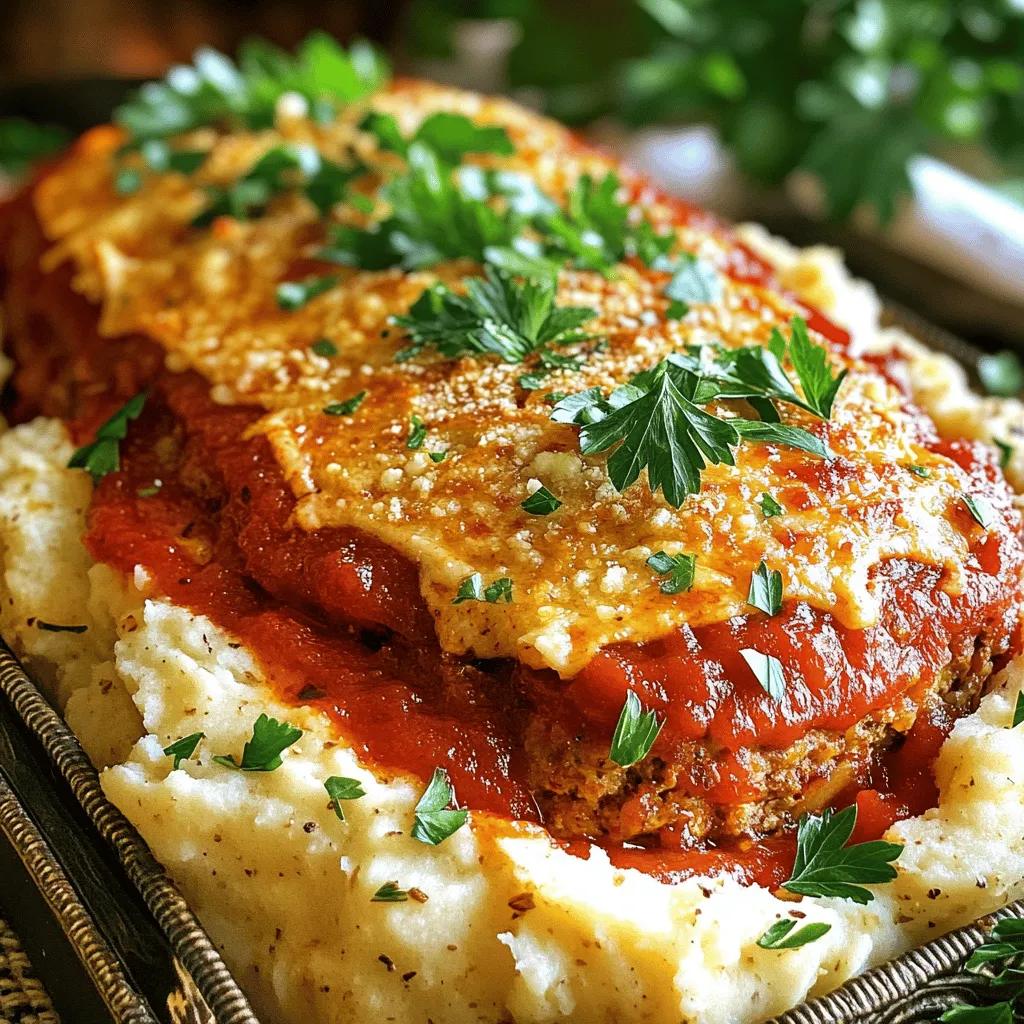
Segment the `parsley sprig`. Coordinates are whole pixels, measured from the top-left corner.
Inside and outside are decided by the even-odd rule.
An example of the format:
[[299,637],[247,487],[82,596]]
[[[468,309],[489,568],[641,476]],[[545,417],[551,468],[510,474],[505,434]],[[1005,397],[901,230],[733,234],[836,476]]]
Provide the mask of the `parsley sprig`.
[[[802,320],[793,318],[792,334],[799,353],[795,362],[806,396],[799,395],[781,363],[787,345],[779,332],[768,349],[757,345],[734,350],[720,350],[712,362],[694,353],[673,353],[652,368],[639,373],[605,398],[597,387],[570,396],[554,405],[552,421],[580,425],[580,451],[587,456],[615,449],[606,463],[609,479],[619,492],[634,484],[645,467],[652,494],[660,489],[671,506],[679,508],[688,495],[700,492],[701,474],[708,464],[735,465],[733,450],[743,440],[781,444],[827,459],[832,454],[821,440],[806,429],[782,424],[775,402],[787,402],[825,419],[846,371],[832,378],[825,350],[810,340]],[[712,414],[701,407],[709,402],[745,399],[761,417],[758,421]]]
[[662,593],[672,595],[688,591],[692,588],[695,577],[696,555],[682,553],[672,556],[663,551],[659,551],[646,560],[646,564],[656,575],[667,577],[660,582],[659,587]]
[[120,442],[127,437],[128,422],[139,419],[147,397],[145,393],[140,393],[131,399],[98,428],[94,441],[78,449],[71,457],[67,467],[85,469],[91,474],[94,484],[98,484],[104,475],[120,470]]
[[977,947],[965,964],[965,971],[987,978],[989,987],[997,990],[996,994],[1007,997],[997,1002],[981,1006],[958,1005],[945,1012],[940,1019],[947,1024],[1012,1024],[1024,1006],[1024,968],[1021,963],[1024,952],[1024,921],[1016,918],[1003,918],[997,922],[991,933],[990,940]]
[[222,53],[205,47],[196,51],[192,66],[175,65],[162,82],[147,83],[116,111],[114,117],[135,141],[164,138],[203,126],[258,129],[272,126],[277,101],[284,93],[297,93],[305,98],[315,119],[324,122],[331,120],[340,106],[371,94],[384,85],[389,75],[387,63],[381,54],[367,42],[355,42],[348,52],[324,32],[313,32],[299,45],[294,56],[262,40],[252,40],[241,47],[237,64]]
[[841,898],[865,905],[875,897],[864,885],[884,883],[896,879],[897,873],[891,862],[899,858],[903,850],[903,845],[878,840],[847,846],[857,819],[856,804],[836,813],[827,809],[819,815],[809,813],[802,816],[799,823],[795,864],[790,878],[781,885],[789,891],[800,895]]
[[442,356],[452,359],[467,355],[495,354],[508,362],[518,362],[550,345],[565,345],[593,337],[582,330],[582,325],[598,314],[589,307],[560,307],[555,305],[555,282],[517,281],[506,274],[487,266],[484,278],[466,279],[466,294],[462,295],[439,283],[425,290],[407,313],[392,318],[392,323],[405,329],[413,344],[396,357],[403,360],[418,355],[427,345],[433,345]]
[[359,799],[366,795],[359,781],[348,777],[331,776],[324,783],[324,787],[330,798],[333,809],[339,820],[346,821],[341,804],[342,801]]
[[818,939],[831,930],[831,925],[823,922],[811,922],[793,931],[798,922],[791,918],[782,918],[769,927],[757,940],[757,945],[763,949],[776,950],[785,950],[798,948]]
[[438,845],[457,831],[466,823],[469,811],[465,809],[453,809],[449,806],[456,801],[454,789],[445,770],[439,767],[434,770],[430,783],[415,807],[412,837],[429,845]]
[[262,713],[254,723],[252,736],[244,745],[241,761],[237,763],[232,755],[219,755],[214,757],[213,761],[225,767],[243,771],[271,772],[282,765],[281,753],[302,737],[302,731],[286,722],[281,722]]
[[205,737],[205,733],[200,731],[189,735],[173,742],[162,750],[164,754],[173,758],[173,770],[179,770],[182,761],[190,759],[197,748],[201,740]]

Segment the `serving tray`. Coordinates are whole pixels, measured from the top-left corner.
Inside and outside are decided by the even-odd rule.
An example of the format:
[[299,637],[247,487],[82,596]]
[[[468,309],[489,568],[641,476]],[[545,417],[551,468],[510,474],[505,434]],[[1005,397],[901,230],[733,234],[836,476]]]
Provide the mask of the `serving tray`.
[[[110,1016],[123,1024],[259,1024],[250,1005],[186,901],[131,824],[104,796],[98,776],[75,736],[26,674],[12,652],[0,641],[0,829],[40,892]],[[831,994],[805,1003],[774,1020],[772,1024],[886,1024],[934,1020],[957,1003],[985,1004],[1004,997],[984,976],[961,974],[962,965],[1001,917],[1024,917],[1024,899],[849,981]],[[0,95],[0,116],[14,113],[64,125],[75,133],[103,119],[130,83],[103,80],[73,85],[45,83]],[[883,321],[902,327],[930,347],[950,354],[974,373],[980,351],[896,304],[886,303]],[[86,1024],[96,1013],[77,1012],[66,1024]]]

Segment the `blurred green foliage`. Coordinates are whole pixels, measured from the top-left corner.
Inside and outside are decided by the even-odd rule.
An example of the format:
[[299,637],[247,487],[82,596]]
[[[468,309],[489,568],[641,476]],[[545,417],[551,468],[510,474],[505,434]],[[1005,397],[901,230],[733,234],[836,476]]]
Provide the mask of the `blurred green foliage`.
[[817,172],[824,186],[831,214],[846,218],[863,200],[872,204],[884,221],[892,216],[898,197],[909,189],[906,167],[909,156],[967,145],[980,149],[1014,196],[1024,175],[1024,0],[634,0],[547,0],[415,0],[409,21],[411,45],[419,52],[444,54],[452,21],[467,17],[511,17],[522,23],[522,36],[508,63],[510,86],[540,87],[550,113],[576,124],[610,112],[631,125],[698,120],[714,124],[742,169],[758,182],[774,187],[797,167]]
[[68,134],[61,128],[50,125],[39,125],[21,118],[0,118],[0,172],[13,177],[22,174],[37,160],[53,154],[64,146],[68,140]]

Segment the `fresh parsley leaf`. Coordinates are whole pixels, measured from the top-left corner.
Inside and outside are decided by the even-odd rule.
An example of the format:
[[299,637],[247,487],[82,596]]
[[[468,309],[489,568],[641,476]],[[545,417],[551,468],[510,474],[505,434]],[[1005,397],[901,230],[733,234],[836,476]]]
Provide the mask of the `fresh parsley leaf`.
[[744,648],[739,652],[755,676],[759,684],[775,703],[780,704],[785,699],[785,679],[783,667],[781,661],[773,655],[763,653],[751,648]]
[[757,945],[763,949],[782,950],[798,948],[818,939],[830,931],[832,925],[822,922],[811,922],[793,932],[798,922],[791,918],[782,918],[769,927],[757,940]]
[[609,755],[610,760],[622,767],[627,768],[640,761],[647,756],[664,725],[664,720],[659,721],[655,711],[644,711],[638,696],[631,689],[627,694],[612,740]]
[[593,270],[609,275],[616,264],[633,255],[653,265],[665,258],[675,240],[673,233],[658,237],[647,222],[631,223],[629,206],[619,201],[618,194],[621,184],[616,174],[610,172],[599,183],[587,174],[582,175],[567,195],[567,209],[544,213],[534,221],[545,238],[543,244],[547,254],[570,260],[579,268]]
[[925,479],[929,478],[931,474],[927,468],[916,464],[912,464],[907,467],[909,471],[920,478]]
[[789,357],[800,381],[805,400],[812,411],[822,419],[828,419],[837,393],[847,373],[845,369],[833,377],[828,361],[828,352],[826,348],[811,341],[805,321],[799,317],[793,317],[791,324],[791,336],[788,348]]
[[[667,315],[674,320],[685,314],[692,303],[717,303],[721,298],[723,286],[721,275],[713,266],[691,253],[685,252],[680,254],[676,261],[672,278],[664,289],[664,293],[671,303]],[[673,307],[678,315],[673,317]]]
[[468,816],[468,809],[450,809],[449,805],[454,803],[456,799],[454,789],[445,770],[438,767],[434,771],[426,790],[415,807],[414,822],[411,834],[413,838],[432,846],[437,846],[464,825]]
[[360,406],[366,398],[368,394],[366,390],[362,390],[351,397],[343,401],[329,404],[321,410],[327,415],[336,416],[348,416],[355,412]]
[[985,390],[990,394],[1003,397],[1016,397],[1024,387],[1024,369],[1018,356],[1012,351],[1005,350],[998,353],[982,355],[978,360],[977,367],[978,375]]
[[759,504],[764,518],[769,519],[784,514],[784,509],[774,497],[767,492],[763,492],[760,497]]
[[370,270],[399,266],[409,270],[425,268],[443,260],[465,258],[484,263],[489,247],[510,247],[523,230],[527,219],[509,207],[499,212],[488,200],[468,191],[432,149],[419,141],[409,145],[407,171],[386,183],[380,194],[391,205],[391,213],[385,220],[366,229],[336,228],[330,245],[318,254],[321,259]]
[[[555,305],[555,286],[553,282],[519,282],[487,266],[484,279],[467,278],[465,295],[461,295],[441,284],[436,284],[423,292],[407,313],[393,317],[391,322],[405,329],[413,345],[400,355],[407,359],[431,344],[446,358],[458,358],[465,355],[495,354],[508,362],[517,362],[551,344],[564,345],[591,337],[581,330],[583,324],[598,314],[588,307],[560,307]],[[548,352],[549,359],[557,354]]]
[[742,438],[767,443],[779,444],[807,452],[825,459],[832,459],[834,455],[817,436],[802,428],[794,427],[780,423],[762,420],[735,419],[730,421]]
[[[989,940],[976,948],[965,964],[965,969],[976,974],[987,964],[1009,959],[1024,953],[1024,920],[1013,918],[1003,918],[997,922],[990,935]],[[998,982],[1002,980],[1003,974],[994,979]],[[1020,970],[1015,965],[1012,970]]]
[[873,901],[874,895],[862,886],[892,881],[898,875],[890,862],[898,860],[904,846],[879,840],[846,846],[853,832],[857,816],[857,809],[855,804],[835,814],[827,809],[819,815],[808,813],[801,817],[798,828],[796,861],[790,878],[781,884],[789,891],[801,895],[847,899],[863,905]]
[[268,772],[276,770],[282,763],[281,755],[284,750],[295,743],[302,735],[302,730],[287,723],[268,717],[265,713],[260,715],[254,724],[252,738],[245,743],[240,763],[236,763],[234,756],[214,756],[213,761],[225,767],[243,771],[253,771]]
[[1020,691],[1017,695],[1014,708],[1012,723],[1013,728],[1024,722],[1024,691]]
[[406,449],[415,450],[421,448],[426,438],[427,433],[427,429],[418,415],[414,414],[410,417],[410,428],[406,443]]
[[566,355],[558,353],[542,347],[538,352],[537,364],[532,372],[521,375],[518,379],[518,385],[526,390],[538,390],[543,387],[548,376],[552,371],[557,369],[578,370],[584,363],[584,355]]
[[165,755],[173,757],[173,770],[178,770],[182,761],[189,760],[206,734],[200,731],[179,739],[163,749]]
[[331,358],[338,355],[338,350],[335,344],[329,339],[325,337],[313,343],[311,350],[316,354],[325,358]]
[[1005,469],[1008,465],[1012,458],[1014,453],[1014,447],[1008,443],[998,438],[992,438],[992,443],[998,450],[1000,454],[999,459],[1000,468]]
[[317,296],[327,291],[335,285],[339,279],[336,275],[328,275],[323,277],[311,279],[303,282],[293,281],[282,282],[277,286],[276,293],[277,303],[280,309],[289,312],[296,311]]
[[748,604],[764,612],[770,616],[775,616],[781,611],[783,594],[783,584],[781,572],[767,568],[766,562],[762,560],[751,576],[748,598]]
[[543,485],[521,502],[521,508],[531,515],[540,516],[549,515],[561,507],[562,503],[547,487]]
[[408,890],[401,889],[396,881],[389,881],[379,887],[371,899],[371,902],[404,902],[408,900],[409,896]]
[[428,454],[432,462],[436,463],[440,463],[444,461],[447,455],[447,450],[443,451],[428,452]]
[[257,39],[242,46],[237,65],[224,55],[206,47],[196,51],[192,66],[174,66],[163,81],[147,83],[115,111],[114,117],[134,141],[164,138],[206,125],[258,129],[272,126],[277,101],[284,93],[297,93],[306,99],[316,120],[332,120],[339,105],[363,98],[381,87],[387,79],[387,66],[382,56],[366,42],[354,42],[348,53],[324,32],[314,32],[302,42],[293,56]]
[[646,563],[657,575],[670,577],[660,582],[659,588],[663,594],[671,595],[689,591],[693,586],[695,575],[696,555],[686,554],[669,555],[662,550],[646,559]]
[[340,801],[358,799],[366,795],[361,783],[357,780],[345,777],[331,776],[324,782],[324,786],[331,800],[335,813],[339,820],[345,821],[344,813]]
[[513,599],[512,594],[512,582],[510,578],[506,577],[502,577],[487,586],[484,590],[484,600],[488,603],[497,603],[503,599],[506,603],[511,603]]
[[381,148],[406,156],[412,143],[417,142],[430,148],[444,162],[453,165],[459,164],[465,155],[473,153],[490,153],[502,156],[514,155],[515,149],[504,127],[497,125],[478,125],[462,114],[443,111],[427,116],[410,139],[404,139],[394,115],[376,112],[369,114],[359,127],[376,135]]
[[689,312],[689,304],[680,300],[671,300],[666,310],[666,318],[672,320],[678,320],[684,317]]
[[992,506],[984,497],[970,495],[965,493],[960,496],[964,504],[977,523],[986,529],[990,529],[998,521],[998,517]]
[[120,470],[120,454],[119,443],[127,437],[128,422],[139,419],[147,397],[145,393],[140,393],[131,399],[98,428],[94,441],[78,449],[69,460],[68,468],[85,468],[91,475],[95,485],[104,475]]

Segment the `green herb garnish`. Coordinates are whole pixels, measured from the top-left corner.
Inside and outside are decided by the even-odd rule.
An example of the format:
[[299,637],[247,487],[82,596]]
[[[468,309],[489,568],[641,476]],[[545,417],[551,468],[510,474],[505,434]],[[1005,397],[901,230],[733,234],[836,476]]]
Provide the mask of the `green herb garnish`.
[[140,498],[149,498],[157,495],[160,491],[162,487],[162,482],[156,479],[153,484],[146,487],[140,488],[136,491],[136,495]]
[[359,408],[366,398],[368,393],[366,390],[362,390],[351,397],[343,401],[330,404],[322,409],[324,414],[332,416],[347,416],[352,414]]
[[411,834],[413,838],[432,846],[437,846],[465,824],[468,816],[468,809],[453,809],[449,806],[456,801],[454,789],[445,770],[439,767],[434,770],[427,788],[415,807],[414,822]]
[[448,453],[446,449],[445,451],[429,452],[428,454],[432,462],[436,463],[440,463],[444,461]]
[[1014,708],[1012,723],[1013,728],[1024,722],[1024,691],[1020,691],[1017,695]]
[[507,577],[503,577],[484,587],[481,573],[473,573],[462,582],[452,603],[459,604],[465,601],[483,601],[487,603],[496,603],[503,598],[506,603],[512,603],[512,581]]
[[627,768],[638,762],[647,756],[664,725],[664,720],[659,721],[655,711],[644,711],[638,696],[631,689],[628,693],[612,739],[609,758],[621,767]]
[[989,394],[1005,397],[1016,397],[1024,387],[1024,369],[1018,356],[1012,351],[1005,350],[998,353],[982,355],[978,360],[977,371],[982,384]]
[[0,172],[13,177],[19,176],[36,162],[61,150],[69,140],[66,129],[52,125],[43,125],[18,117],[0,118]]
[[561,507],[562,503],[547,487],[543,485],[521,502],[521,508],[532,516],[547,516]]
[[763,560],[751,575],[751,579],[747,603],[771,616],[775,616],[782,610],[783,584],[781,572],[769,569]]
[[237,770],[267,772],[276,770],[282,763],[281,753],[296,742],[302,735],[302,730],[287,723],[268,717],[265,713],[260,715],[254,724],[252,738],[245,743],[240,763],[236,762],[233,756],[214,756],[213,761],[223,766]]
[[126,438],[128,423],[137,419],[141,414],[147,397],[145,393],[140,393],[131,399],[98,428],[94,441],[78,449],[71,458],[68,464],[69,468],[85,468],[91,475],[95,485],[104,475],[120,470],[120,442]]
[[380,886],[376,891],[371,899],[371,902],[404,902],[408,900],[409,896],[408,890],[401,889],[396,881],[389,881]]
[[518,362],[549,345],[564,345],[590,338],[582,329],[582,324],[596,316],[596,311],[586,307],[560,307],[555,305],[555,287],[553,282],[520,282],[488,266],[484,279],[466,279],[466,295],[460,295],[439,283],[425,290],[406,314],[393,317],[391,322],[405,329],[413,345],[398,355],[404,360],[417,354],[431,344],[446,358],[452,359],[467,355],[495,354],[508,362]]
[[774,702],[778,704],[784,700],[785,694],[785,677],[781,661],[773,655],[763,653],[751,648],[744,648],[739,652],[755,676],[758,683]]
[[998,520],[998,516],[988,500],[980,496],[973,496],[965,493],[961,495],[962,501],[976,522],[984,528],[989,530]]
[[290,312],[296,311],[317,296],[327,291],[339,281],[337,275],[328,275],[301,282],[290,281],[279,283],[276,290],[277,304],[282,310]]
[[898,860],[904,846],[879,840],[847,846],[858,816],[855,804],[837,813],[827,809],[820,814],[804,814],[799,821],[796,859],[790,879],[781,884],[789,891],[800,895],[848,899],[863,905],[873,901],[874,895],[862,886],[892,881],[898,875],[890,862]]
[[666,314],[671,319],[677,319],[686,314],[693,303],[714,303],[720,301],[723,285],[721,276],[715,268],[705,261],[690,253],[681,253],[675,263],[672,278],[664,290],[664,294],[671,302]]
[[358,799],[366,795],[359,781],[351,778],[333,776],[324,781],[324,786],[331,800],[335,813],[339,820],[346,821],[340,801]]
[[324,32],[314,32],[301,43],[294,56],[258,39],[242,45],[237,65],[225,56],[209,48],[197,49],[192,66],[174,66],[163,82],[148,82],[115,111],[115,119],[135,141],[164,138],[207,125],[258,129],[272,126],[277,102],[284,93],[297,93],[306,99],[315,120],[330,120],[341,105],[364,97],[380,88],[388,78],[386,60],[366,42],[354,42],[348,53]]
[[201,741],[206,735],[202,732],[196,732],[173,742],[162,750],[165,755],[173,757],[173,770],[178,770],[182,761],[190,759]]
[[428,147],[444,162],[453,165],[459,164],[465,155],[473,153],[490,153],[502,156],[511,156],[515,149],[504,127],[497,125],[478,125],[462,114],[442,111],[429,115],[420,125],[412,137],[407,139],[402,136],[397,120],[391,114],[372,112],[364,120],[359,127],[376,135],[380,148],[395,152],[404,157],[408,156],[410,146],[415,142]]
[[925,467],[916,464],[912,464],[907,467],[909,471],[920,478],[925,479],[929,478],[931,474],[930,470]]
[[406,443],[406,449],[415,450],[421,448],[426,438],[427,433],[427,429],[418,415],[412,414],[410,418],[410,428]]
[[662,550],[646,559],[646,564],[657,575],[670,577],[660,582],[659,588],[663,594],[671,595],[689,591],[694,584],[696,556],[691,554],[669,555]]
[[776,500],[772,495],[767,492],[763,492],[760,497],[759,504],[764,518],[769,519],[784,514],[784,509]]
[[1000,468],[1004,469],[1009,465],[1014,453],[1014,447],[1005,441],[997,438],[992,438],[992,443],[998,450],[1000,454],[999,459]]
[[311,345],[311,351],[317,355],[326,358],[332,358],[338,354],[338,350],[335,344],[329,338],[322,338]]
[[831,930],[831,924],[820,922],[812,922],[805,925],[794,932],[797,921],[790,918],[783,918],[774,923],[757,939],[757,945],[762,948],[773,950],[782,950],[799,948],[823,936]]
[[88,630],[88,626],[76,624],[70,625],[50,623],[42,620],[36,619],[34,624],[41,630],[50,632],[82,634]]

